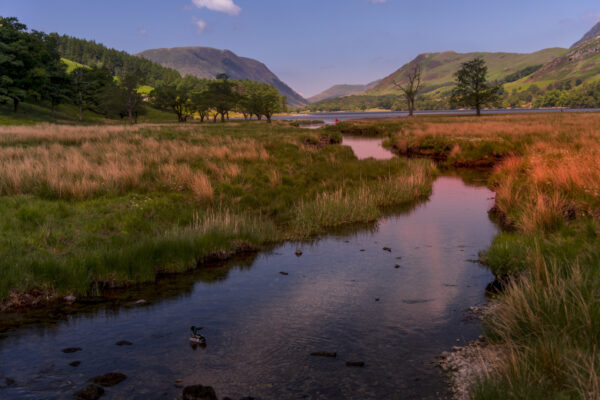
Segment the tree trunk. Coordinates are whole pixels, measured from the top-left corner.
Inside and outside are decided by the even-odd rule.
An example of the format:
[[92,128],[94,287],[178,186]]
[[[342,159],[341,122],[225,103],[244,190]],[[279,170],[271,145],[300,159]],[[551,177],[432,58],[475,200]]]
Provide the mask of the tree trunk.
[[267,114],[265,115],[267,119],[267,123],[271,123],[272,122],[271,119],[271,114]]
[[55,103],[53,102],[51,102],[51,115],[53,120],[57,119],[55,117]]
[[15,99],[13,99],[13,112],[16,113],[18,112],[19,100]]
[[213,119],[213,123],[217,123],[216,122],[218,115],[218,113],[216,113],[215,115],[214,113]]
[[481,105],[479,104],[477,104],[476,107],[477,116],[481,116]]
[[223,112],[221,112],[221,122],[224,123],[225,121],[225,113]]
[[79,110],[79,121],[82,121],[83,119],[83,108],[81,104],[80,103]]
[[133,115],[132,110],[128,110],[128,116],[129,122],[132,126],[133,122]]

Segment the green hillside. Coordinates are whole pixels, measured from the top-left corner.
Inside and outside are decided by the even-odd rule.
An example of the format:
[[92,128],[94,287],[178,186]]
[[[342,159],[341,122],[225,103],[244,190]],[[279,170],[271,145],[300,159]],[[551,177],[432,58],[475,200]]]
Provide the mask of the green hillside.
[[267,83],[274,86],[282,96],[286,96],[288,104],[294,108],[308,104],[306,100],[281,80],[262,63],[256,60],[244,57],[240,57],[228,50],[222,50],[206,47],[179,47],[175,48],[152,49],[141,52],[137,56],[169,68],[176,69],[182,76],[191,75],[200,78],[213,79],[217,74],[226,73],[231,79],[248,80]]
[[372,82],[365,85],[363,84],[343,84],[335,85],[324,91],[318,94],[307,99],[311,103],[315,103],[324,100],[333,98],[342,97],[363,93],[371,89],[377,85],[381,81],[377,80],[377,81]]
[[488,66],[489,76],[489,81],[503,81],[506,77],[530,67],[544,65],[567,53],[568,49],[558,48],[549,48],[531,54],[511,53],[494,53],[484,52],[458,53],[451,51],[440,53],[426,53],[422,54],[384,79],[376,86],[367,93],[371,95],[398,94],[399,90],[394,86],[393,82],[404,82],[407,73],[416,65],[421,65],[424,87],[422,94],[439,95],[449,92],[453,86],[455,81],[454,73],[460,68],[461,64],[477,57],[483,57]]

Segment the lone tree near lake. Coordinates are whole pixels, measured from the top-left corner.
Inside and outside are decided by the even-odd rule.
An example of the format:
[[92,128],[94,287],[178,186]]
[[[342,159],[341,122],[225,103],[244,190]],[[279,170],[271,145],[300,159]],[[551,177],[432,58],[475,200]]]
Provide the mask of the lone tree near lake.
[[409,116],[413,116],[415,108],[415,103],[416,97],[418,93],[422,88],[421,75],[421,65],[415,65],[413,69],[409,70],[407,78],[407,82],[404,84],[397,83],[394,79],[393,84],[403,92],[408,106]]
[[475,108],[478,116],[480,116],[482,107],[488,105],[497,105],[500,101],[500,93],[501,85],[496,85],[492,86],[487,83],[487,75],[488,69],[485,62],[480,56],[470,61],[463,63],[460,70],[455,73],[457,85],[452,91],[450,102],[454,106],[463,106]]

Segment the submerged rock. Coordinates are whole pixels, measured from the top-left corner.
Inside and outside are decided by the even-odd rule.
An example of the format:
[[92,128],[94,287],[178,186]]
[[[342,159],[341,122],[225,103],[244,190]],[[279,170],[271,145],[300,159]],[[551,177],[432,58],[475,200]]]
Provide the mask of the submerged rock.
[[114,373],[109,373],[99,376],[94,377],[89,380],[90,382],[98,384],[105,387],[109,387],[114,386],[126,379],[126,375],[120,373],[116,373],[112,372]]
[[63,353],[67,353],[68,354],[77,352],[82,351],[82,348],[78,347],[68,347],[68,348],[61,349]]
[[118,346],[129,346],[133,345],[133,343],[126,340],[122,340],[115,343]]
[[347,363],[346,361],[346,366],[351,367],[364,367],[365,363],[361,361],[348,361]]
[[314,352],[310,355],[313,356],[320,357],[333,358],[337,357],[337,353],[335,352]]
[[298,248],[297,250],[296,248],[295,255],[299,257],[303,254],[302,250]]
[[1,385],[0,383],[0,389],[8,388],[9,387],[15,384],[16,382],[15,380],[7,377],[4,380],[4,385]]
[[218,400],[215,392],[213,388],[209,386],[195,385],[191,386],[186,386],[183,390],[183,400]]
[[281,271],[282,272],[279,272],[280,275],[284,275],[285,276],[289,275],[289,273]]
[[392,249],[388,247],[383,247],[383,250],[388,252],[392,252]]
[[395,269],[397,269],[401,268],[401,265],[397,264],[395,265]]
[[84,388],[74,393],[74,397],[79,400],[96,400],[100,398],[104,393],[104,389],[98,386],[91,384]]
[[68,364],[73,367],[78,367],[81,363],[81,361],[74,361]]

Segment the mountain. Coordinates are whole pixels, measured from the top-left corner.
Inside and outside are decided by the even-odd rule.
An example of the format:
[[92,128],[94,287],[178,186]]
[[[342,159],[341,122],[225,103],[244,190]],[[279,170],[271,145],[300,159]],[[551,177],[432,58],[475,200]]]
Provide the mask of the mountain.
[[394,85],[394,81],[401,82],[405,81],[408,72],[416,65],[421,65],[422,71],[422,79],[424,86],[422,94],[438,95],[449,91],[455,84],[455,72],[460,69],[461,64],[477,57],[483,57],[488,67],[488,80],[493,81],[502,81],[512,75],[518,76],[521,71],[526,71],[538,68],[566,54],[569,50],[560,48],[551,48],[528,54],[499,52],[495,53],[484,52],[458,53],[451,51],[439,53],[424,53],[419,56],[379,82],[375,87],[368,91],[368,94],[377,95],[398,93],[398,89]]
[[566,53],[548,63],[531,75],[518,81],[514,82],[511,86],[519,85],[522,83],[528,84],[535,83],[542,84],[568,82],[573,81],[577,86],[588,81],[597,81],[600,74],[600,36],[594,39],[588,40],[580,43]]
[[575,48],[578,45],[583,42],[600,37],[600,22],[599,22],[589,31],[578,41],[571,46],[571,49]]
[[307,99],[309,103],[313,103],[327,99],[339,97],[343,97],[362,93],[367,91],[376,86],[380,81],[378,80],[365,85],[361,84],[345,84],[335,85],[324,91],[318,94]]
[[253,59],[238,56],[229,50],[222,50],[206,47],[179,47],[177,48],[166,48],[146,50],[136,55],[157,63],[163,66],[175,69],[183,75],[191,75],[201,78],[212,78],[221,73],[225,73],[232,79],[248,79],[270,84],[277,88],[281,95],[286,96],[288,104],[293,107],[299,107],[307,104],[306,100],[282,81],[262,63]]

